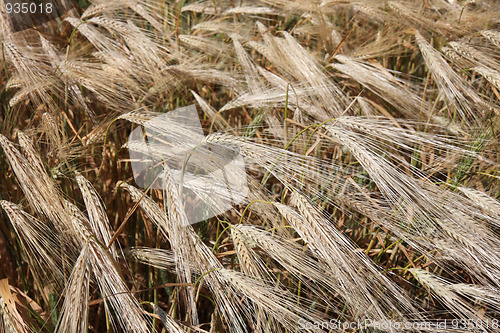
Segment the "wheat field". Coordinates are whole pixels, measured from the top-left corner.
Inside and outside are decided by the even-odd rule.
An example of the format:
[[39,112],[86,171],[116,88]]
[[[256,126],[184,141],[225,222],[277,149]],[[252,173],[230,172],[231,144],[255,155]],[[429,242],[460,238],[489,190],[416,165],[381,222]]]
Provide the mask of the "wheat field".
[[0,145],[0,332],[500,332],[500,2],[493,0],[209,0],[205,1],[115,0],[76,1],[59,16],[21,30],[13,26],[8,5],[16,1],[0,0],[1,77]]

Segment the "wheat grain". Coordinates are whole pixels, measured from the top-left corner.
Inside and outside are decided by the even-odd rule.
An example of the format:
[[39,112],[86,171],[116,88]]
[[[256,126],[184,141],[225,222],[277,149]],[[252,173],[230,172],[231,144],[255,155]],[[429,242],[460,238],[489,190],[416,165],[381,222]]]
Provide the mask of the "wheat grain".
[[59,333],[68,332],[83,333],[88,331],[88,312],[89,290],[90,279],[89,260],[89,249],[88,245],[85,245],[75,263],[70,277],[66,287],[65,295],[65,299],[61,310],[62,314],[59,318],[56,329],[55,331]]
[[106,212],[105,208],[100,197],[89,181],[80,174],[76,172],[76,179],[86,205],[90,223],[91,231],[102,244],[108,245],[111,253],[114,258],[117,258],[118,253],[117,252],[116,243],[111,243],[111,227]]

